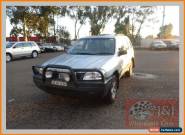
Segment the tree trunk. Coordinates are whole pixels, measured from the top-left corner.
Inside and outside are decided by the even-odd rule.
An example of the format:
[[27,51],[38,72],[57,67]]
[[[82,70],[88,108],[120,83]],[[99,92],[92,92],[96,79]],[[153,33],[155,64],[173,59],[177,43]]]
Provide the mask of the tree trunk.
[[27,37],[26,28],[26,20],[24,16],[23,21],[23,33],[24,41],[27,41]]
[[56,36],[55,23],[55,18],[54,20],[55,15],[53,11],[53,15],[54,27],[54,32],[53,30],[54,34],[54,38]]
[[79,38],[79,32],[82,26],[82,23],[78,29],[77,34],[77,38]]
[[75,39],[77,39],[77,33],[76,29],[77,25],[77,19],[75,19]]

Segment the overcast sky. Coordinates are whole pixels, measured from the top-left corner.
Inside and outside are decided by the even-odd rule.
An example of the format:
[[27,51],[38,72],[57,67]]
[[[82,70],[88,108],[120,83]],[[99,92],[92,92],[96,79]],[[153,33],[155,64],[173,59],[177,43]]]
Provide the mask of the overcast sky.
[[[162,24],[163,8],[160,6],[158,6],[156,12],[153,16],[154,17],[158,20],[158,22],[154,24],[151,22],[146,22],[143,26],[141,30],[141,35],[142,37],[146,37],[148,35],[152,35],[156,36],[159,32],[159,28],[160,28]],[[164,24],[169,24],[170,22],[173,26],[173,29],[172,34],[175,35],[179,35],[179,6],[166,6],[165,9],[165,19]],[[56,22],[58,22],[58,25],[65,26],[66,26],[66,29],[70,32],[72,40],[74,37],[74,21],[68,17],[56,18]],[[114,32],[114,28],[115,20],[113,20],[108,22],[102,34],[113,34]],[[81,28],[80,33],[80,37],[89,36],[90,27],[88,22]],[[9,21],[9,19],[7,16],[6,21],[6,36],[9,36],[9,34],[11,30],[12,27]]]

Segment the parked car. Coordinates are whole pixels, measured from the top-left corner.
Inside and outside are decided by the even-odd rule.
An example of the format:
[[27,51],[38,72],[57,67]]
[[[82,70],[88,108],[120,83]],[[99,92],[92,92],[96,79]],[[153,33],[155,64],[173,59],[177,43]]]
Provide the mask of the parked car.
[[56,52],[58,50],[53,46],[45,46],[45,52]]
[[167,46],[169,49],[178,49],[178,43],[176,41],[170,40],[163,40],[163,41]]
[[151,43],[151,48],[154,49],[162,49],[167,48],[167,45],[161,40],[155,40],[157,41],[153,41],[152,45]]
[[92,36],[79,39],[73,47],[67,53],[51,59],[40,65],[36,65],[32,67],[33,73],[33,80],[37,87],[49,93],[54,94],[66,94],[81,95],[98,96],[108,103],[112,103],[115,101],[119,84],[119,80],[124,76],[130,77],[133,72],[133,67],[135,66],[134,55],[134,50],[132,45],[128,37],[123,35],[107,35],[103,36]]
[[41,43],[39,46],[39,47],[41,51],[41,53],[44,53],[45,51],[45,45],[44,47]]
[[42,44],[42,46],[45,52],[56,52],[57,51],[56,47],[53,47],[55,46],[51,43],[46,43]]
[[56,51],[64,51],[64,46],[60,45],[54,45],[54,46],[56,49]]
[[40,49],[36,43],[31,41],[32,42],[26,42],[22,41],[24,42],[8,42],[6,45],[6,61],[9,62],[13,59],[19,57],[21,57],[30,56],[34,58],[38,57],[39,52],[40,54]]
[[71,45],[64,45],[64,51],[66,52],[71,48],[74,46],[70,44]]

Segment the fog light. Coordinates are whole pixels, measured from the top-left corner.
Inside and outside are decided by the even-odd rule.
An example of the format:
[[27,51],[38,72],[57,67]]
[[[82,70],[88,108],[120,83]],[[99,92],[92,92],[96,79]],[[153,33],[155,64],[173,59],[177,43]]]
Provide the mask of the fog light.
[[68,73],[67,75],[65,72],[64,76],[64,80],[68,82],[70,81],[70,77]]
[[59,79],[61,79],[67,82],[71,81],[70,80],[70,78],[69,74],[65,73],[60,73],[59,75]]
[[52,78],[52,71],[46,71],[45,76],[47,78]]

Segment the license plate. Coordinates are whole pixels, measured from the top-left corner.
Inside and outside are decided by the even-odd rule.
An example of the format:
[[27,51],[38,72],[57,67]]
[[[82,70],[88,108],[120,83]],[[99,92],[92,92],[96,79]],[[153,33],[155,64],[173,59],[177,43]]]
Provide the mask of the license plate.
[[51,83],[52,85],[63,86],[67,86],[67,83],[65,82],[54,80],[52,80]]

